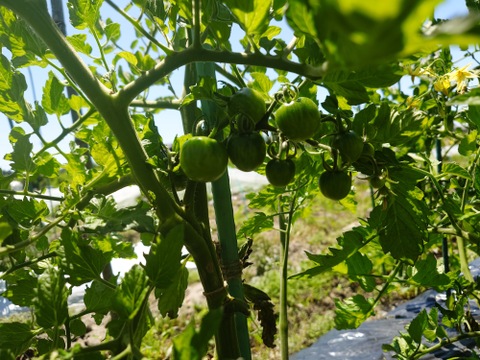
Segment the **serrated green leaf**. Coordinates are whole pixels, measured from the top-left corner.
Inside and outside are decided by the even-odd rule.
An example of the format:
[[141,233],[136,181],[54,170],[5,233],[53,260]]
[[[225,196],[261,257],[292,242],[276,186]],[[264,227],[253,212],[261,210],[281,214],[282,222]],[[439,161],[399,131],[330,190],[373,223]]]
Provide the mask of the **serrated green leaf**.
[[451,162],[443,164],[442,173],[455,176],[463,178],[468,180],[472,180],[470,173],[465,169],[458,164],[456,163]]
[[163,316],[168,316],[171,318],[177,318],[179,308],[182,306],[184,300],[185,294],[186,289],[188,285],[188,278],[189,274],[188,269],[182,267],[175,275],[168,287],[164,289],[156,289],[155,292],[156,296],[158,299],[158,309]]
[[468,156],[475,152],[477,148],[477,144],[478,132],[476,129],[470,132],[463,137],[459,145],[458,150],[460,154],[464,156]]
[[411,337],[417,344],[421,343],[423,332],[426,327],[427,323],[427,313],[425,309],[423,309],[411,322],[408,327],[408,332]]
[[132,320],[142,308],[147,296],[149,292],[149,286],[148,279],[144,270],[140,265],[134,265],[126,274],[119,286],[117,288],[113,302],[113,308],[118,313],[121,318]]
[[37,324],[45,328],[60,326],[64,324],[68,317],[68,305],[67,300],[69,292],[66,286],[65,280],[61,272],[57,269],[51,266],[49,266],[38,278],[38,285],[36,291],[35,304],[34,308]]
[[72,46],[77,52],[82,53],[88,55],[90,55],[92,51],[92,46],[88,43],[86,34],[75,34],[71,36],[66,37],[68,38],[67,39]]
[[274,84],[266,74],[258,72],[255,72],[250,74],[254,80],[251,84],[252,88],[259,91],[259,92],[268,94],[272,88]]
[[64,93],[65,87],[55,76],[51,70],[49,76],[47,80],[43,89],[42,100],[42,105],[45,110],[48,114],[56,114],[58,117],[62,115],[67,113],[70,109],[67,98],[66,98]]
[[10,300],[14,304],[23,307],[31,307],[34,301],[34,297],[33,294],[34,290],[37,286],[38,281],[36,277],[34,277],[29,274],[22,274],[22,277],[18,279],[14,278],[9,280],[8,278],[7,289],[0,295]]
[[8,222],[4,221],[1,221],[0,224],[0,244],[2,243],[4,239],[5,239],[12,234],[13,230],[11,226]]
[[103,314],[107,314],[111,310],[114,297],[115,297],[115,290],[111,287],[110,287],[99,281],[94,280],[91,285],[86,287],[84,298],[84,302],[87,309],[91,312]]
[[163,289],[169,287],[173,279],[181,267],[181,262],[183,242],[185,229],[183,223],[170,230],[166,236],[160,238],[159,242],[151,245],[149,254],[145,256],[146,262],[145,267],[145,271],[150,280],[156,288],[161,288]]
[[11,350],[15,354],[20,354],[26,351],[29,347],[35,335],[28,324],[17,322],[12,322],[8,323],[0,323],[0,349],[5,350]]
[[343,301],[335,299],[335,304],[336,308],[335,313],[335,326],[337,330],[348,329],[354,329],[361,325],[373,312],[373,300],[368,300],[362,295],[356,295]]
[[243,223],[237,232],[238,236],[244,237],[245,236],[251,236],[274,227],[273,215],[267,215],[263,212],[255,212],[255,214]]
[[27,172],[31,172],[35,169],[35,165],[32,159],[31,154],[34,145],[30,141],[30,136],[28,135],[23,136],[17,133],[16,141],[13,145],[13,151],[9,159],[13,162],[10,164],[11,168],[17,171],[21,172],[25,171]]
[[346,260],[346,264],[348,268],[348,273],[351,280],[357,281],[364,290],[368,292],[372,291],[375,288],[376,284],[374,277],[370,276],[373,268],[372,262],[367,255],[361,254],[360,252],[356,252]]
[[383,216],[384,221],[383,228],[379,229],[379,238],[383,251],[386,253],[390,252],[394,258],[405,261],[412,264],[420,254],[423,248],[423,243],[426,239],[425,231],[426,231],[425,215],[415,208],[413,201],[404,197],[406,195],[402,194],[401,195],[389,197],[389,205]]
[[433,254],[429,253],[425,259],[418,260],[415,265],[416,272],[411,279],[419,285],[427,287],[431,287],[439,291],[442,291],[450,287],[451,281],[449,277],[445,274],[440,274],[437,269],[437,262]]
[[9,200],[4,206],[3,210],[5,214],[6,214],[16,222],[25,228],[29,228],[37,224],[49,214],[48,208],[45,202],[36,200],[32,198],[26,198],[26,197],[21,200],[13,199]]
[[322,255],[323,254],[317,255],[307,252],[306,253],[309,259],[319,265],[298,274],[291,276],[291,278],[299,278],[305,276],[312,277],[320,274],[333,268],[357,253],[359,249],[363,247],[369,239],[369,235],[363,228],[356,228],[345,233],[340,237],[337,240],[339,247],[335,248],[331,247],[329,248],[330,254]]
[[113,232],[133,229],[139,232],[145,232],[156,233],[154,220],[149,213],[151,209],[149,205],[144,202],[140,202],[136,205],[117,209],[115,201],[112,197],[95,197],[90,204],[91,212],[84,217],[84,228],[93,231],[97,233],[106,234]]
[[111,254],[107,254],[87,244],[82,244],[80,240],[80,235],[71,231],[69,228],[65,228],[62,232],[60,241],[63,246],[62,263],[62,268],[69,277],[69,283],[77,286],[96,279],[99,279],[104,268],[108,264],[111,259]]
[[70,19],[71,24],[76,28],[81,30],[87,27],[94,27],[100,16],[99,10],[104,0],[68,0],[67,6],[69,11]]
[[116,23],[109,23],[104,27],[105,34],[108,40],[111,40],[116,41],[120,38],[121,32],[120,28],[120,24]]
[[253,0],[249,1],[237,0],[226,0],[224,2],[229,8],[242,28],[248,35],[263,34],[268,27],[269,23],[269,15],[272,3],[272,0]]
[[[122,51],[118,53],[117,52],[116,57],[121,58],[125,60],[130,64],[134,66],[136,66],[138,62],[137,58],[134,54],[127,51]],[[114,63],[118,62],[116,61],[118,60],[114,60]]]

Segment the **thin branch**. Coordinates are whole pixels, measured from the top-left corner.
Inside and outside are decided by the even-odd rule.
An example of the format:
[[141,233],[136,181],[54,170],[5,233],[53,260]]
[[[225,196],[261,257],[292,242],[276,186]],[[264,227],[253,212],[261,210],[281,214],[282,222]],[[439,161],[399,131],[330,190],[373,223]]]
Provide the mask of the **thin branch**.
[[62,202],[64,199],[63,197],[58,197],[40,194],[28,192],[17,191],[4,189],[0,189],[0,194],[4,194],[20,196],[24,196],[28,197],[41,199],[46,200]]
[[116,4],[112,1],[110,0],[106,0],[104,1],[108,4],[127,20],[133,27],[150,41],[160,48],[167,54],[169,54],[173,52],[173,50],[169,48],[162,44],[150,34],[146,31],[143,28],[139,23],[138,21],[134,19],[124,11]]
[[321,79],[326,73],[328,64],[326,62],[321,66],[316,67],[306,64],[302,64],[288,60],[278,56],[266,55],[259,53],[238,53],[226,51],[219,51],[202,48],[195,48],[191,47],[179,52],[174,52],[162,60],[152,69],[147,71],[141,76],[127,85],[115,95],[123,102],[130,102],[143,91],[155,83],[175,70],[190,63],[201,62],[228,63],[269,67],[287,71],[304,76],[311,79]]

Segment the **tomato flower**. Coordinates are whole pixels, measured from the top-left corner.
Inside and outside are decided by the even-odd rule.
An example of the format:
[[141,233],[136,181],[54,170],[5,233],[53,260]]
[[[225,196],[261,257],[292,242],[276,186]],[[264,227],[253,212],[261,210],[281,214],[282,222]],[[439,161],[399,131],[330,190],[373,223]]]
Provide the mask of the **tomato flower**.
[[435,90],[445,95],[448,95],[449,91],[451,85],[449,77],[448,74],[441,76],[435,81],[433,85]]
[[471,66],[470,65],[469,63],[461,68],[453,71],[449,73],[449,80],[452,82],[456,83],[457,85],[456,89],[458,93],[463,93],[466,91],[467,87],[468,79],[475,78],[479,77],[477,71],[471,71],[467,69]]

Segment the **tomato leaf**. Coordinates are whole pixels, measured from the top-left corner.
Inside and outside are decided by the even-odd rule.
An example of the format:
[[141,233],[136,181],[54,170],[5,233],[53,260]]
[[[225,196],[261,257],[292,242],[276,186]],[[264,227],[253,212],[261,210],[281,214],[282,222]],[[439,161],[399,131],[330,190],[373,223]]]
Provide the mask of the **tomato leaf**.
[[117,288],[113,302],[113,309],[118,313],[121,318],[132,320],[142,308],[147,296],[149,292],[149,284],[144,269],[139,265],[134,265],[125,275],[121,283]]
[[450,287],[452,282],[449,277],[445,274],[440,274],[437,269],[437,262],[433,254],[429,253],[425,259],[418,260],[415,265],[416,273],[412,276],[412,280],[420,285],[428,287],[432,287],[439,291],[442,291]]
[[115,294],[115,290],[101,282],[96,280],[94,280],[91,285],[86,287],[84,298],[84,302],[86,307],[88,311],[100,314],[107,314],[111,310],[113,301]]
[[[64,94],[65,87],[54,75],[50,70],[48,80],[47,80],[43,89],[42,98],[42,105],[46,113],[51,114],[56,114],[58,117],[62,115],[67,113],[70,109],[67,99]],[[44,125],[49,121],[45,121]]]
[[9,277],[6,279],[8,283],[8,288],[0,295],[10,300],[13,304],[24,307],[28,307],[32,306],[34,302],[34,298],[32,295],[32,289],[36,288],[39,280],[26,272],[22,274],[15,273],[15,276]]
[[370,276],[373,269],[373,265],[372,262],[367,255],[362,254],[358,251],[347,259],[346,262],[348,269],[348,275],[352,281],[357,281],[364,290],[368,292],[375,290],[376,283],[374,277]]
[[69,293],[62,273],[57,269],[52,266],[48,266],[44,273],[41,274],[38,278],[38,285],[36,289],[35,304],[34,310],[37,324],[45,328],[48,328],[61,325],[65,323],[68,317],[68,307],[67,300]]
[[48,207],[44,201],[38,201],[32,198],[26,198],[26,197],[21,200],[13,199],[9,199],[4,205],[2,199],[0,199],[0,203],[3,207],[2,211],[6,214],[18,224],[25,228],[29,228],[37,224],[49,214]]
[[444,174],[452,175],[455,176],[463,178],[467,180],[472,180],[470,173],[468,171],[458,164],[449,162],[444,164],[442,169]]
[[275,217],[271,215],[267,215],[263,212],[255,212],[255,214],[243,223],[239,229],[237,233],[237,237],[250,236],[256,234],[269,229],[273,228],[274,223],[273,218]]
[[306,251],[306,254],[309,259],[319,265],[297,274],[291,276],[291,278],[300,278],[306,276],[310,278],[330,270],[355,254],[372,238],[367,229],[365,228],[358,227],[344,233],[341,237],[337,238],[337,240],[339,247],[335,248],[331,247],[329,249],[330,253],[325,255],[321,254],[316,255]]
[[29,347],[35,335],[35,334],[31,329],[29,324],[22,323],[18,322],[11,322],[9,323],[0,323],[0,349],[5,350],[11,350],[15,354],[20,354],[26,351]]
[[225,0],[224,2],[229,8],[237,20],[237,21],[242,28],[248,35],[261,34],[268,28],[269,20],[269,14],[272,1],[270,0],[253,0],[249,1],[237,0]]
[[79,233],[73,232],[67,228],[62,231],[61,242],[63,246],[62,262],[61,262],[63,270],[69,275],[69,283],[77,286],[96,279],[99,279],[104,268],[111,259],[111,256],[87,244],[81,242]]
[[69,12],[71,24],[76,28],[81,30],[87,27],[94,27],[100,17],[99,12],[101,6],[104,0],[69,0],[67,5]]
[[335,326],[337,330],[348,329],[354,329],[361,325],[373,312],[373,299],[368,300],[362,295],[356,295],[343,301],[335,299],[335,304],[336,308],[335,313]]
[[426,234],[426,223],[425,214],[421,212],[417,206],[420,202],[413,200],[407,193],[403,192],[393,196],[388,196],[388,207],[385,211],[379,206],[372,211],[372,217],[379,214],[377,213],[382,211],[383,226],[378,230],[380,243],[385,253],[390,252],[394,258],[405,261],[412,264],[420,254],[423,247],[423,242],[427,239]]
[[160,238],[158,243],[152,243],[149,254],[145,255],[146,264],[144,268],[147,275],[155,287],[163,289],[168,288],[176,275],[180,271],[181,265],[181,261],[184,233],[184,225],[180,224],[169,231],[167,235]]
[[182,305],[184,300],[185,294],[186,289],[188,285],[188,279],[189,271],[183,266],[174,276],[171,281],[168,287],[164,288],[158,288],[155,290],[155,294],[158,299],[158,308],[162,316],[168,316],[171,318],[176,318],[178,315],[178,310]]

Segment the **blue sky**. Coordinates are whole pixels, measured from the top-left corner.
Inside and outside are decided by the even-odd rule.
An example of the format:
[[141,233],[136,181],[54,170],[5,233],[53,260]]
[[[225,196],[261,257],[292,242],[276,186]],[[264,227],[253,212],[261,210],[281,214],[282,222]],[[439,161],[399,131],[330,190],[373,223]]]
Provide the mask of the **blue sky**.
[[[166,142],[171,142],[176,134],[182,133],[181,121],[177,111],[169,110],[165,110],[156,116],[156,122],[163,137]],[[26,93],[27,99],[32,102],[36,100],[41,102],[41,96],[42,88],[47,77],[44,69],[37,70],[33,69],[32,78],[28,72],[24,72],[29,88]],[[465,14],[467,12],[464,0],[447,0],[437,7],[436,16],[440,18],[449,18]],[[3,159],[6,153],[11,152],[11,147],[8,141],[8,134],[10,130],[8,121],[4,116],[0,114],[0,168],[6,169],[9,168],[7,161]],[[56,119],[52,119],[49,124],[42,129],[42,134],[47,140],[52,140],[60,133],[61,129]],[[177,71],[175,75],[175,83],[182,83],[182,75],[181,71]],[[68,148],[68,143],[74,139],[68,138],[60,144],[62,148]],[[290,38],[292,33],[289,29],[284,29],[285,35],[282,36],[286,39]],[[68,126],[71,121],[69,117],[61,120]],[[40,146],[40,142],[34,142],[35,149]],[[120,7],[126,1],[117,1]],[[72,28],[66,31],[73,34]],[[242,35],[234,34],[233,36],[238,35],[237,38]],[[122,25],[122,32],[125,30]],[[108,5],[103,5],[108,9]],[[64,8],[65,13],[68,10]],[[27,127],[27,131],[31,130]],[[32,81],[34,82],[32,87]]]

